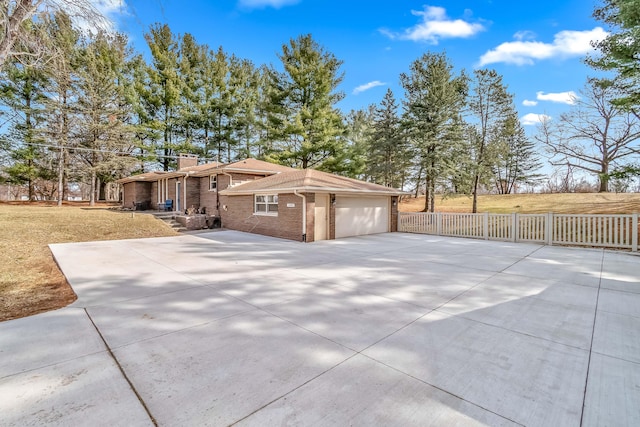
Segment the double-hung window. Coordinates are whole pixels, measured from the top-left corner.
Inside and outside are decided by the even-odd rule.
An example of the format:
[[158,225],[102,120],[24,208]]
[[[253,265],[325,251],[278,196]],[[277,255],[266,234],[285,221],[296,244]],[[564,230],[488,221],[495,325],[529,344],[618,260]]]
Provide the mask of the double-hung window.
[[216,191],[217,189],[217,175],[212,175],[210,176],[209,189],[211,191]]
[[254,212],[259,215],[277,215],[278,211],[278,195],[255,195]]

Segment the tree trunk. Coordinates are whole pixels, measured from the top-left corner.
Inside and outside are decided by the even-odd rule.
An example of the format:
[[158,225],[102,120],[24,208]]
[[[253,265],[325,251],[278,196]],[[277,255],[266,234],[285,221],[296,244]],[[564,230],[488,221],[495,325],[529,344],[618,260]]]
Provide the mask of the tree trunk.
[[90,194],[90,198],[89,203],[90,201],[90,206],[95,206],[96,183],[97,179],[95,169],[92,168],[91,175]]
[[63,180],[64,172],[64,149],[61,145],[60,150],[59,158],[58,173],[58,195],[57,206],[62,206],[63,195],[64,179]]
[[472,209],[472,213],[477,213],[477,190],[479,181],[479,177],[476,173],[475,179],[474,177],[473,197]]
[[600,183],[599,192],[608,192],[609,175],[608,174],[608,164],[604,163],[601,166],[601,171],[599,179]]

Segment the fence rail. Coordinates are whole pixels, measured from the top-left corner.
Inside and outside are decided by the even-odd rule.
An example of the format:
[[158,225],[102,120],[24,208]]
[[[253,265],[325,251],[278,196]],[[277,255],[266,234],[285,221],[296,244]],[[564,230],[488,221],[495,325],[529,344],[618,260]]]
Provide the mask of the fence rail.
[[398,222],[398,231],[448,236],[519,242],[532,242],[553,245],[566,245],[619,248],[638,251],[638,214],[611,215],[603,214],[493,214],[486,213],[476,214],[451,213],[399,213]]

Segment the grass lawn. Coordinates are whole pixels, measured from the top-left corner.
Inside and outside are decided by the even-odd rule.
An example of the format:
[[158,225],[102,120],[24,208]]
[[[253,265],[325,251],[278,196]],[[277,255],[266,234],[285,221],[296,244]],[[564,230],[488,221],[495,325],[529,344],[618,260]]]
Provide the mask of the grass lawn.
[[[522,194],[500,195],[479,195],[478,200],[478,212],[501,213],[545,213],[552,212],[556,213],[613,214],[640,213],[640,193],[570,193],[568,194]],[[434,209],[438,212],[472,212],[472,198],[465,196],[453,196],[444,198],[437,196]],[[398,209],[402,212],[418,212],[424,209],[424,197],[415,198],[411,197],[401,201]]]
[[22,317],[62,307],[74,301],[76,297],[55,263],[47,244],[58,243],[169,236],[178,234],[164,223],[147,214],[109,210],[105,205],[91,208],[87,206],[67,205],[60,207],[41,204],[0,204],[0,321]]

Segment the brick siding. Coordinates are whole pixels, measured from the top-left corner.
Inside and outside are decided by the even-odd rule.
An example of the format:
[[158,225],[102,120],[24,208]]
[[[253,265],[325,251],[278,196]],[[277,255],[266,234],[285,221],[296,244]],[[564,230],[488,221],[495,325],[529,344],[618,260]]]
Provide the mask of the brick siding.
[[[250,195],[226,196],[220,196],[220,214],[224,228],[298,241],[302,241],[302,198],[290,193],[291,194],[280,194],[278,198],[278,216],[254,215],[254,196]],[[295,204],[293,208],[287,206],[287,204]]]
[[123,207],[129,208],[133,208],[136,203],[146,203],[151,208],[156,207],[152,204],[151,195],[151,182],[130,182],[123,185]]

